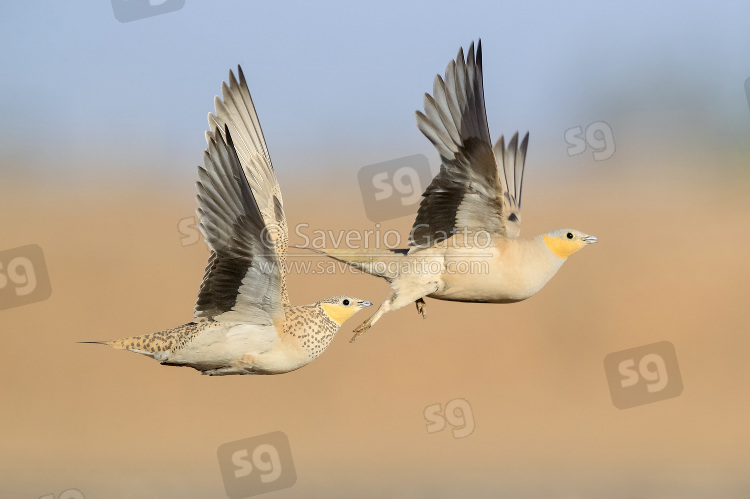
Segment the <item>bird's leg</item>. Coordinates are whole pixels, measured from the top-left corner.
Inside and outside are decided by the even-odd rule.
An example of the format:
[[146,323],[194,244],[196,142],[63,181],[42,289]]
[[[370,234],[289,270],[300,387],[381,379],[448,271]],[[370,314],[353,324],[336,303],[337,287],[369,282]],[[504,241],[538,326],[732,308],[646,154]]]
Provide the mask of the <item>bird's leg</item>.
[[396,293],[392,294],[378,309],[373,315],[354,330],[355,334],[349,342],[353,342],[371,327],[386,313],[390,311],[399,309],[417,300],[421,300],[422,297],[435,291],[433,284],[429,283],[425,289],[400,294]]
[[352,331],[356,334],[351,338],[350,342],[354,342],[357,338],[366,332],[372,325],[372,323],[370,319],[368,319],[365,321]]
[[381,316],[390,310],[403,307],[405,305],[400,305],[394,308],[394,303],[397,303],[398,299],[398,294],[393,294],[382,304],[374,314],[354,330],[355,334],[349,342],[353,342],[377,322]]
[[415,301],[416,306],[418,313],[422,315],[422,317],[426,319],[426,306],[425,302],[423,298],[419,298],[419,299]]

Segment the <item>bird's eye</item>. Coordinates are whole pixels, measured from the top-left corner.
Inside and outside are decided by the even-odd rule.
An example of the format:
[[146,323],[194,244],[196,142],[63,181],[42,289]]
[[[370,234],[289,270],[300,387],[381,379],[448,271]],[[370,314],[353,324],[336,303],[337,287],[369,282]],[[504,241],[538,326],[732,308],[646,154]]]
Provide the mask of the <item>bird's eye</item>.
[[348,306],[350,303],[351,302],[347,299],[344,299],[342,303],[343,303],[344,306]]
[[573,239],[574,237],[574,235],[573,234],[569,232],[568,234],[567,232],[567,238],[569,239]]

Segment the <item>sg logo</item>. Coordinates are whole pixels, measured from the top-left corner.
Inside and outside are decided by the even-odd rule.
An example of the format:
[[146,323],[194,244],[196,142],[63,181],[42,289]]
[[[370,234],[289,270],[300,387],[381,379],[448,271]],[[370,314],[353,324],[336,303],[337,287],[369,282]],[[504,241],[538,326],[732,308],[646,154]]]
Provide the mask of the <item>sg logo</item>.
[[201,240],[201,233],[197,226],[197,221],[195,215],[178,220],[178,231],[180,234],[180,242],[183,247],[196,244]]
[[85,499],[84,494],[77,489],[67,489],[59,494],[57,497],[55,494],[48,494],[39,498],[40,499]]
[[674,347],[670,342],[665,341],[617,352],[610,354],[605,358],[604,365],[613,403],[618,409],[624,409],[679,396],[682,392],[683,387]]
[[186,0],[111,0],[115,18],[122,23],[138,20],[149,17],[172,12],[182,9]]
[[45,300],[51,295],[51,287],[42,249],[37,245],[29,245],[0,252],[0,310],[6,309]]
[[594,150],[593,156],[596,161],[610,159],[615,152],[615,143],[613,133],[611,128],[605,121],[599,121],[590,124],[586,127],[585,132],[582,126],[573,127],[565,131],[565,140],[569,144],[568,151],[568,156],[574,156],[584,153],[589,146]]
[[367,217],[374,222],[379,222],[413,213],[421,200],[421,195],[432,180],[432,176],[428,160],[423,154],[417,154],[363,167],[358,173],[358,179]]
[[225,444],[219,447],[217,454],[226,494],[231,499],[239,499],[291,487],[296,483],[296,473],[288,440],[285,434],[279,431]]
[[458,398],[450,401],[446,404],[444,414],[440,403],[434,404],[426,407],[424,411],[424,416],[427,422],[427,433],[433,433],[441,431],[446,428],[446,421],[453,427],[452,432],[455,439],[463,438],[472,434],[475,428],[475,423],[471,406],[465,399]]

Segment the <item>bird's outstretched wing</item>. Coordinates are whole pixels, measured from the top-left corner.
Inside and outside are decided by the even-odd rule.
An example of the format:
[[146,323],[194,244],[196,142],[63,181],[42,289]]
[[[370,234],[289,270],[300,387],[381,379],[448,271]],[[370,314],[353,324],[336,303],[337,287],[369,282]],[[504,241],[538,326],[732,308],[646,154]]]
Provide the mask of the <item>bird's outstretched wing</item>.
[[433,95],[425,94],[424,103],[425,112],[416,112],[417,126],[436,147],[441,157],[441,170],[425,191],[410,237],[410,245],[419,247],[430,246],[466,229],[470,232],[484,231],[509,238],[517,238],[520,232],[521,191],[528,138],[528,133],[519,145],[517,132],[506,149],[502,135],[493,148],[486,116],[483,86],[481,40],[475,56],[473,42],[466,57],[461,48],[456,59],[448,64],[444,79],[438,74],[434,80]]
[[217,128],[209,138],[208,147],[204,154],[204,167],[199,167],[198,196],[197,194],[199,226],[211,253],[195,307],[195,317],[200,318],[243,322],[260,325],[278,324],[285,319],[281,293],[281,288],[284,277],[280,262],[272,241],[268,237],[267,227],[247,178],[244,173],[230,131],[226,127],[223,134]]
[[[242,69],[238,66],[239,81],[231,70],[229,74],[229,83],[222,82],[222,98],[215,97],[214,102],[216,114],[208,113],[209,130],[205,133],[207,142],[213,139],[219,140],[216,132],[217,128],[220,136],[227,128],[232,137],[237,154],[266,226],[266,231],[281,264],[285,266],[288,243],[288,229],[283,208],[283,202],[280,188],[276,178],[262,130]],[[284,277],[282,274],[282,303],[289,307],[289,300]]]

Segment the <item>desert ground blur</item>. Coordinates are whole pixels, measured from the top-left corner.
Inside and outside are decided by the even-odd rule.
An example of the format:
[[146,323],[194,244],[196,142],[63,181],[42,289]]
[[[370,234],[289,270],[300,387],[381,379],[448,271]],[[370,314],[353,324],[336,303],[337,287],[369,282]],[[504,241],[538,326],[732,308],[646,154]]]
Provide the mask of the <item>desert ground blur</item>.
[[[348,343],[352,330],[374,310],[365,310],[346,323],[329,349],[307,368],[281,376],[206,377],[191,369],[168,367],[136,354],[76,343],[148,333],[189,322],[208,253],[203,241],[183,247],[177,223],[194,212],[194,178],[139,175],[122,182],[93,172],[75,179],[20,177],[4,179],[0,189],[1,250],[36,243],[44,250],[53,292],[46,301],[0,311],[0,371],[3,395],[0,497],[38,497],[76,488],[88,498],[225,498],[217,457],[219,445],[278,430],[289,436],[298,482],[272,497],[750,497],[750,375],[747,301],[750,294],[748,173],[741,158],[718,172],[700,158],[692,162],[620,164],[616,154],[612,160],[575,167],[529,167],[525,187],[522,237],[569,226],[597,236],[600,242],[574,255],[538,296],[514,305],[465,304],[428,300],[426,321],[411,306],[389,314],[355,344]],[[320,171],[300,177],[279,171],[290,228],[301,223],[324,230],[374,229],[364,213],[354,170]],[[607,353],[667,340],[675,346],[685,391],[678,397],[620,411],[612,403],[602,363]],[[303,304],[336,294],[348,294],[380,303],[390,292],[386,282],[371,276],[341,274],[289,276],[292,303]],[[428,434],[425,407],[458,398],[470,402],[476,430],[465,438],[452,438],[451,429]],[[413,216],[382,222],[383,230],[394,228],[406,235]]]

